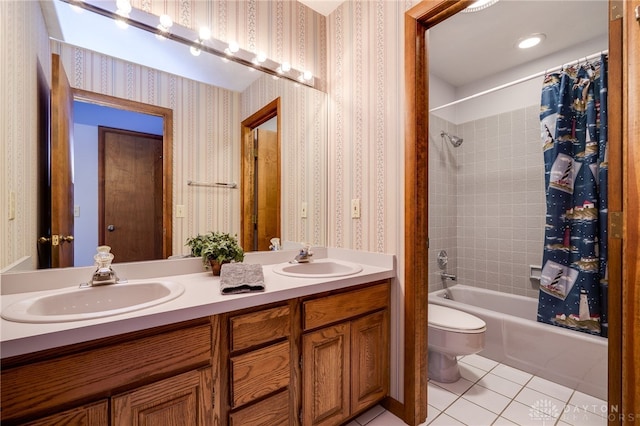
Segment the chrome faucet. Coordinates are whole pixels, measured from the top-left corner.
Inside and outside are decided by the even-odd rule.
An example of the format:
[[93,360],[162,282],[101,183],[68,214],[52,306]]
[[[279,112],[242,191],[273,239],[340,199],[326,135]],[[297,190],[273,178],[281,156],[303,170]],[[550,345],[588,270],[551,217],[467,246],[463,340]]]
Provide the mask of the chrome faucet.
[[115,255],[109,252],[111,248],[108,246],[101,246],[97,248],[98,253],[94,257],[97,268],[88,284],[90,286],[94,286],[114,284],[120,281],[117,275],[110,265]]
[[311,261],[310,257],[314,255],[313,254],[310,250],[310,246],[307,244],[303,244],[303,248],[300,251],[290,263],[308,263]]
[[455,281],[457,280],[457,276],[455,274],[451,274],[444,272],[440,272],[440,276],[444,279],[452,279],[450,280]]

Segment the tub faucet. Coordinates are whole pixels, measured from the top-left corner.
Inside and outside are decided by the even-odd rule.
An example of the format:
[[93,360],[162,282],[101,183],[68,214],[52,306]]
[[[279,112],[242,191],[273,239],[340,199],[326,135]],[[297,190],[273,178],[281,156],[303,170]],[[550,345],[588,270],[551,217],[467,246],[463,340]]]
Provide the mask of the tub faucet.
[[303,248],[300,251],[290,263],[308,263],[311,261],[310,257],[314,255],[313,254],[310,250],[310,246],[307,244],[303,244]]
[[455,281],[457,280],[457,276],[454,274],[450,274],[445,272],[441,272],[440,275],[443,279],[449,279],[453,281]]

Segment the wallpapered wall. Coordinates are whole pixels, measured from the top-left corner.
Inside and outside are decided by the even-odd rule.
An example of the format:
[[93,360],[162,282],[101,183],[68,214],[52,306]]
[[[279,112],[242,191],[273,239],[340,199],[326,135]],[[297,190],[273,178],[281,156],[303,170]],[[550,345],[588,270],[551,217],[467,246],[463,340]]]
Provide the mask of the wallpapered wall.
[[[396,254],[398,279],[392,294],[391,395],[402,401],[403,311],[404,179],[404,56],[404,12],[417,2],[407,0],[346,1],[326,18],[294,1],[161,1],[135,0],[133,6],[156,14],[167,13],[180,17],[178,23],[195,28],[209,23],[214,37],[224,40],[236,39],[244,49],[264,50],[273,60],[289,60],[295,68],[309,69],[328,85],[328,139],[329,143],[327,219],[328,235],[327,245]],[[34,199],[24,193],[35,193],[35,182],[29,181],[35,165],[24,164],[35,136],[33,126],[35,114],[35,93],[21,91],[35,72],[35,56],[38,51],[46,67],[50,57],[43,21],[36,2],[0,2],[2,21],[2,71],[8,78],[12,92],[4,96],[8,86],[3,76],[1,101],[12,114],[3,117],[2,131],[9,146],[10,159],[2,159],[10,177],[2,183],[4,194],[17,187],[20,221],[2,222],[0,241],[11,241],[0,256],[0,266],[4,267],[26,255],[35,255],[34,251],[20,244],[24,235],[35,235],[33,216]],[[187,126],[176,132],[175,138],[185,140],[175,158],[185,157],[198,169],[198,177],[209,178],[208,171],[194,152],[193,127]],[[167,102],[180,102],[187,94],[198,95],[200,88],[194,83],[180,83],[175,79],[176,88],[187,92]],[[238,104],[234,95],[225,95],[223,114],[233,114]],[[351,199],[360,199],[361,218],[351,218]],[[181,185],[190,177],[185,169],[175,175],[175,182]],[[118,71],[120,66],[100,59],[95,69],[99,74],[102,64]],[[66,53],[65,66],[76,66],[75,54]],[[132,71],[136,78],[149,79],[149,72]],[[0,200],[3,214],[7,217],[7,196]],[[316,189],[295,187],[296,196]],[[80,74],[95,81],[97,76],[85,70]],[[207,89],[202,92],[212,97],[216,89]],[[312,238],[314,229],[300,230]],[[13,105],[21,95],[26,104]],[[223,177],[232,172],[222,164]],[[177,203],[182,201],[178,190],[173,199]],[[206,147],[201,147],[199,152],[211,156]],[[189,106],[195,114],[198,102]],[[211,214],[205,210],[198,215]],[[181,239],[176,235],[174,245]],[[99,78],[93,84],[101,85]]]

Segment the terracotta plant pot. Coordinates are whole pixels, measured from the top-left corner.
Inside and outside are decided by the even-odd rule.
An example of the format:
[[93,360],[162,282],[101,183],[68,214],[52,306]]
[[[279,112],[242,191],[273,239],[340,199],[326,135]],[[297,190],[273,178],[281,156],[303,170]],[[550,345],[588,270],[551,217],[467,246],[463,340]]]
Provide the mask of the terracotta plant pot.
[[220,276],[222,264],[225,263],[230,263],[228,262],[223,262],[221,263],[216,260],[212,259],[209,260],[209,261],[212,272],[214,276]]

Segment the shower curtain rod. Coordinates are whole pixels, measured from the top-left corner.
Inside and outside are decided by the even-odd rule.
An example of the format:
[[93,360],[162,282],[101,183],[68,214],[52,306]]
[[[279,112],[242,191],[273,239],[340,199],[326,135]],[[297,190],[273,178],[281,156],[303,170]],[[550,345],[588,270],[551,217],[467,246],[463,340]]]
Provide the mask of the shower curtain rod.
[[486,90],[437,107],[435,107],[429,110],[430,113],[451,106],[488,94],[492,93],[496,91],[510,87],[520,83],[528,81],[545,75],[551,72],[560,71],[566,67],[578,64],[582,61],[588,61],[597,58],[603,54],[608,54],[608,50],[603,50],[603,51],[584,57],[568,63],[527,76]]

